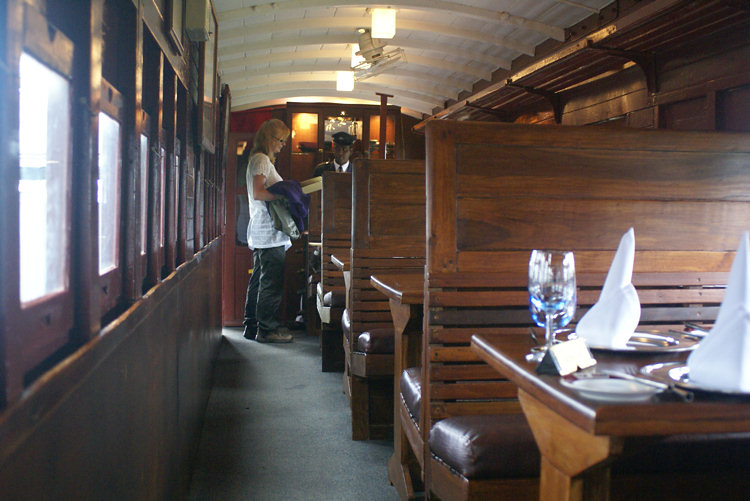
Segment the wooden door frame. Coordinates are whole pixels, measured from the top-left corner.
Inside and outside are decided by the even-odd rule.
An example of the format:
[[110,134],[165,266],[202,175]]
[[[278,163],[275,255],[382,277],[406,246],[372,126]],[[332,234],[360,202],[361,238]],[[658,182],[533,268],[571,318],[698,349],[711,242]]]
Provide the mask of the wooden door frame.
[[222,326],[236,326],[242,324],[235,316],[236,291],[235,282],[240,271],[236,269],[236,261],[235,257],[236,212],[237,170],[237,159],[236,148],[237,142],[243,140],[248,141],[248,148],[252,148],[252,139],[255,133],[243,132],[229,132],[227,140],[227,151],[225,181],[225,190],[226,195],[224,199],[226,220],[224,239],[222,274]]

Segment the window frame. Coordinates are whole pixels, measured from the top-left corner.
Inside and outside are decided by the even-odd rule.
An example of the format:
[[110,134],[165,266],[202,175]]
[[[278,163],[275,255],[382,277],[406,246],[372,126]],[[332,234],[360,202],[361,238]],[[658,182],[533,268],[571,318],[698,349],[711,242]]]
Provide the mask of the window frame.
[[165,138],[166,163],[163,181],[163,200],[165,205],[162,211],[164,243],[163,265],[161,271],[162,278],[168,276],[175,268],[176,240],[176,214],[173,208],[180,190],[175,190],[175,178],[179,179],[175,163],[179,155],[176,149],[176,132],[177,94],[176,85],[178,80],[171,68],[165,66],[162,75],[162,127]]
[[177,194],[178,199],[177,208],[177,223],[175,268],[187,260],[187,235],[186,226],[188,217],[187,212],[187,192],[188,163],[187,140],[188,92],[180,80],[176,78],[176,122],[175,131],[176,135],[175,154],[179,154]]
[[195,226],[194,244],[196,252],[204,247],[206,243],[205,238],[204,226],[205,210],[204,199],[205,195],[204,176],[205,165],[203,161],[206,157],[205,153],[200,153],[197,160],[198,164],[195,170],[195,218],[194,222]]
[[[200,43],[200,70],[198,94],[198,127],[201,146],[208,152],[213,154],[215,149],[216,115],[216,99],[218,83],[217,71],[218,37],[217,28],[218,22],[213,3],[211,3],[209,17],[209,39]],[[211,102],[207,103],[210,96]]]
[[168,13],[166,17],[166,25],[170,41],[178,52],[178,53],[182,54],[184,50],[183,43],[183,37],[185,14],[186,6],[184,0],[169,0],[167,9]]
[[179,212],[180,192],[179,185],[181,177],[181,170],[180,165],[182,161],[181,146],[181,140],[175,137],[173,151],[170,157],[170,161],[167,175],[169,194],[167,198],[168,202],[167,213],[168,228],[167,235],[167,247],[165,267],[167,272],[173,271],[176,267],[180,210]]
[[[68,235],[65,262],[65,289],[31,301],[23,306],[20,299],[20,204],[20,199],[17,187],[20,179],[20,156],[16,153],[7,156],[11,174],[3,215],[5,228],[16,237],[4,239],[6,258],[3,263],[5,280],[3,297],[5,318],[3,324],[0,351],[4,359],[0,375],[3,385],[3,398],[6,402],[16,400],[23,391],[26,375],[45,360],[70,342],[70,332],[74,325],[75,288],[73,251],[74,247],[73,208],[72,199],[74,168],[75,123],[79,112],[74,105],[75,86],[74,75],[74,59],[75,45],[65,34],[55,28],[46,17],[29,4],[23,4],[23,39],[12,51],[15,71],[18,75],[21,54],[25,52],[69,82],[70,139],[67,153],[69,165],[65,203],[67,211],[66,224]],[[17,109],[9,125],[10,130],[18,129],[20,112],[19,107],[18,92],[14,92],[8,107]]]
[[[142,281],[147,275],[148,271],[148,260],[150,252],[150,221],[151,221],[149,208],[150,180],[150,174],[154,160],[154,146],[152,130],[151,126],[152,120],[149,114],[143,109],[141,113],[140,129],[138,134],[139,154],[138,190],[137,237],[137,262],[139,267],[139,271],[138,275]],[[145,194],[140,187],[143,181],[141,168],[141,156],[145,153],[141,150],[140,139],[142,135],[146,137],[148,141],[146,156],[145,187]],[[141,253],[141,247],[143,247],[143,253]]]
[[[101,314],[105,314],[117,305],[123,295],[123,272],[126,260],[123,250],[124,233],[123,222],[125,220],[123,203],[124,175],[123,169],[125,152],[126,148],[123,140],[125,131],[124,116],[124,100],[122,94],[102,77],[101,86],[100,111],[104,113],[119,123],[120,127],[120,161],[118,177],[118,235],[116,247],[117,251],[117,263],[115,267],[104,274],[100,274],[97,261],[97,276],[99,277]],[[98,203],[97,205],[97,221],[98,219]]]
[[166,195],[162,181],[162,164],[166,169],[168,157],[168,150],[166,142],[166,131],[161,128],[155,134],[158,138],[157,142],[151,140],[153,153],[151,157],[153,161],[150,166],[149,197],[149,236],[147,276],[147,283],[149,287],[158,284],[162,278],[162,269],[164,262],[166,234],[162,240],[162,231],[166,230],[162,203],[166,200]]

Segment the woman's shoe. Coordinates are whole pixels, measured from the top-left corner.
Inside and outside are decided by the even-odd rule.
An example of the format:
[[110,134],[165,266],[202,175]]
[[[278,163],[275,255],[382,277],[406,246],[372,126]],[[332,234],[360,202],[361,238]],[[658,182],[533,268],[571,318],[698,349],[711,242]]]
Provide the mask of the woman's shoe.
[[293,338],[292,334],[286,333],[279,333],[278,331],[267,333],[263,333],[259,330],[254,340],[263,343],[288,343],[292,342]]

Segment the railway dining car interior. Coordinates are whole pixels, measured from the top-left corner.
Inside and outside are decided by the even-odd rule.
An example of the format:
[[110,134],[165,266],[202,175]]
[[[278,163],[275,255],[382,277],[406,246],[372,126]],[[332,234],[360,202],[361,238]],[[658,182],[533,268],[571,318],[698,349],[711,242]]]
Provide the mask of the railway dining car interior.
[[[0,487],[0,500],[610,500],[750,500],[750,266],[750,2],[743,0],[405,0],[388,3],[338,0],[0,0]],[[246,295],[253,273],[263,289],[268,278],[248,228],[257,180],[254,147],[270,139],[260,126],[271,119],[287,126],[271,166],[298,191],[305,210],[294,222],[284,262],[277,330],[266,332],[267,301],[258,300],[258,323],[247,318]],[[292,194],[274,208],[293,220]]]

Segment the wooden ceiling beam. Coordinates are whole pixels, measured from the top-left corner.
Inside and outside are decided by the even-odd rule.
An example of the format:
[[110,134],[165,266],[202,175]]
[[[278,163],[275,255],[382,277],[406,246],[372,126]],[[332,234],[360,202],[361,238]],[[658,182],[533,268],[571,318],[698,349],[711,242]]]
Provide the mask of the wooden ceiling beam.
[[[270,75],[323,71],[331,72],[338,71],[346,71],[351,69],[348,63],[318,62],[313,64],[271,65],[266,64],[251,70],[221,73],[226,82],[237,81]],[[436,88],[452,89],[445,94],[458,95],[461,91],[470,89],[472,84],[471,80],[463,80],[444,78],[439,75],[434,75],[400,68],[394,75],[399,78],[413,79],[420,82],[427,81]]]
[[[222,31],[220,39],[229,45],[234,43],[232,39],[241,38],[246,36],[275,35],[286,32],[295,32],[300,30],[321,29],[348,29],[354,33],[357,27],[369,27],[370,17],[336,16],[333,17],[311,18],[302,18],[284,21],[278,21],[271,23],[254,23]],[[439,33],[443,35],[482,43],[498,47],[502,47],[513,50],[522,54],[534,55],[534,45],[512,39],[508,37],[500,37],[484,32],[458,28],[448,24],[425,22],[398,18],[398,30],[413,31],[427,33]]]
[[[242,43],[220,47],[221,54],[225,57],[264,50],[270,50],[295,47],[333,45],[340,44],[350,45],[358,42],[358,34],[352,31],[352,34],[313,36],[303,36],[267,39],[262,41],[247,41]],[[388,47],[399,47],[407,49],[414,49],[426,51],[433,51],[442,55],[451,56],[456,58],[465,59],[490,65],[494,69],[499,68],[510,69],[511,61],[507,59],[473,51],[467,52],[465,48],[433,41],[396,37],[389,42]],[[407,52],[407,61],[409,56]]]
[[[342,50],[307,50],[309,51],[285,52],[280,52],[255,56],[248,56],[219,61],[219,69],[222,73],[233,68],[248,66],[255,66],[267,62],[284,61],[335,59],[339,58],[344,62],[350,62],[350,51]],[[478,68],[474,65],[468,65],[461,62],[407,54],[408,68],[413,68],[414,65],[449,71],[453,73],[464,74],[471,78],[490,81],[492,73],[489,69]],[[424,77],[431,78],[431,74]]]
[[284,11],[314,8],[355,7],[371,8],[376,7],[407,8],[425,9],[441,12],[452,16],[467,17],[511,25],[535,32],[559,41],[563,41],[565,37],[564,29],[553,25],[511,14],[507,12],[481,8],[463,4],[441,0],[401,0],[394,3],[375,4],[359,0],[337,0],[336,5],[332,6],[330,0],[287,0],[262,3],[251,6],[219,12],[218,17],[220,22],[235,19],[267,14],[274,14]]

